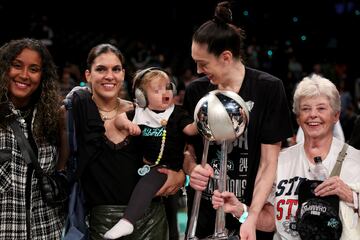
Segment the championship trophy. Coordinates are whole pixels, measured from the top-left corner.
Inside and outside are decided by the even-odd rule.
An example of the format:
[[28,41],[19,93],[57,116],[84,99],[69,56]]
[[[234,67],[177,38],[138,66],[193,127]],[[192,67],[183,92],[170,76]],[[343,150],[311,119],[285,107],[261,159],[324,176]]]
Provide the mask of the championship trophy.
[[[218,189],[221,193],[226,190],[227,167],[227,141],[231,141],[241,136],[247,127],[249,119],[249,108],[242,98],[237,94],[231,91],[219,90],[215,90],[210,92],[201,99],[200,99],[195,108],[194,115],[198,130],[204,139],[204,146],[201,164],[203,167],[207,162],[207,158],[210,140],[211,141],[221,142],[221,160],[218,184]],[[186,240],[195,240],[199,239],[195,235],[202,192],[196,191],[194,197],[193,206]],[[228,233],[225,227],[225,214],[222,206],[216,212],[215,229],[214,234],[206,239],[228,239]]]

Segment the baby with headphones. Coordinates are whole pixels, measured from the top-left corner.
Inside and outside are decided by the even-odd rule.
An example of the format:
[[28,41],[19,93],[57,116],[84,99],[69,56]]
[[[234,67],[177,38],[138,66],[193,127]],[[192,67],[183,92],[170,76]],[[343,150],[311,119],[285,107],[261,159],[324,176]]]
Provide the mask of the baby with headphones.
[[135,223],[145,212],[155,195],[167,180],[167,175],[159,172],[158,168],[167,168],[178,171],[182,168],[184,156],[183,153],[185,146],[185,135],[193,135],[197,134],[197,129],[192,117],[191,117],[179,106],[174,105],[173,98],[176,94],[176,90],[175,85],[171,82],[170,75],[160,68],[147,68],[137,73],[134,79],[133,89],[137,106],[132,114],[127,115],[130,119],[133,115],[133,121],[128,120],[127,116],[123,114],[117,116],[114,122],[115,126],[118,130],[127,129],[133,135],[141,134],[144,165],[138,169],[138,174],[143,177],[139,181],[134,190],[124,214],[123,218],[103,236],[107,239],[114,239],[131,234]]

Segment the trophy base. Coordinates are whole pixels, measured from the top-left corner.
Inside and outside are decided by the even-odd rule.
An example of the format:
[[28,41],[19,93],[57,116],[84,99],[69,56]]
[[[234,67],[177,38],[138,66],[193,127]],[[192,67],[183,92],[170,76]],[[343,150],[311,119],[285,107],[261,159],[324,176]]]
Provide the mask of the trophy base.
[[227,229],[223,229],[225,230],[223,232],[219,232],[215,233],[212,235],[207,237],[206,240],[227,240],[229,236],[228,237],[228,233]]
[[222,237],[212,236],[207,237],[209,238],[200,239],[203,240],[225,240],[223,239],[228,240],[240,240],[238,236],[226,236]]
[[205,239],[207,240],[227,240],[228,238],[228,236],[209,236],[209,237]]
[[202,238],[200,239],[195,236],[194,237],[186,238],[186,240],[240,240],[238,235],[229,234],[231,235],[229,237],[226,233],[222,233],[220,234],[216,235],[218,236],[212,235],[205,238]]
[[[234,234],[234,232],[231,232],[229,235],[227,229],[224,230],[226,231],[219,233],[217,233],[213,235],[209,236],[206,238],[200,239],[203,240],[240,240],[240,239],[238,235]],[[197,237],[196,240],[198,240]]]

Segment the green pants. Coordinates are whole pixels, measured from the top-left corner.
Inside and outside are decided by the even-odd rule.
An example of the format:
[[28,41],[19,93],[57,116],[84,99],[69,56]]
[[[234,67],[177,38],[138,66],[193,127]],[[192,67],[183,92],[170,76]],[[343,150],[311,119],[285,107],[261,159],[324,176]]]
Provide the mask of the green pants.
[[[153,202],[150,206],[146,211],[144,215],[141,219],[137,221],[134,227],[134,232],[130,235],[121,238],[119,239],[126,240],[139,240],[143,239],[150,240],[168,240],[168,225],[165,211],[164,206],[162,202]],[[119,221],[123,216],[126,206],[112,205],[101,205],[93,208],[90,212],[90,217],[89,221],[90,229],[90,240],[104,240],[103,235]]]

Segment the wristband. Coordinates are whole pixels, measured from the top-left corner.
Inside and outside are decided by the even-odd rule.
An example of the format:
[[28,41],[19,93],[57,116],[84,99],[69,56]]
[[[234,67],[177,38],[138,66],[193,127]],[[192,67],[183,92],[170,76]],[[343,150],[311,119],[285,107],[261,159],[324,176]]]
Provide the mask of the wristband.
[[190,176],[189,175],[185,175],[185,179],[184,188],[188,187],[190,184]]
[[244,223],[248,216],[247,206],[243,203],[243,212],[240,218],[239,217],[239,222],[242,223]]
[[248,216],[247,206],[243,203],[242,204],[243,208],[243,212],[241,216],[239,217],[241,218],[237,218],[236,215],[232,214],[234,218],[239,219],[237,220],[241,223],[244,223]]

